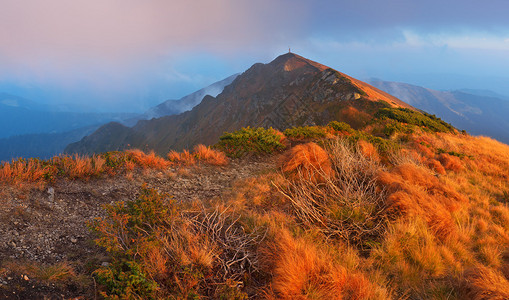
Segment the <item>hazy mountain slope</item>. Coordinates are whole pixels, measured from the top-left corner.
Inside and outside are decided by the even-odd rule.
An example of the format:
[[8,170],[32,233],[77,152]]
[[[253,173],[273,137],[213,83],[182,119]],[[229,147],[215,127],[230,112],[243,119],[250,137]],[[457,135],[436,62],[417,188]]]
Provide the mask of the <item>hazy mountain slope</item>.
[[14,158],[22,157],[24,158],[37,157],[42,159],[46,159],[64,152],[66,146],[70,143],[78,141],[85,136],[94,132],[99,126],[90,126],[77,129],[68,132],[58,133],[29,134],[9,137],[0,139],[0,161],[8,161]]
[[[509,143],[509,101],[488,96],[481,96],[479,91],[474,94],[468,93],[461,91],[438,91],[404,83],[395,82],[377,81],[369,81],[373,85],[399,98],[415,107],[436,115],[460,129],[464,129],[473,134],[491,136],[507,143]],[[483,95],[490,95],[484,91]]]
[[89,113],[67,112],[59,112],[44,110],[40,107],[27,106],[14,100],[8,100],[4,99],[0,104],[0,138],[16,135],[42,133],[61,133],[92,125],[100,125],[111,121],[129,118],[136,114],[116,113]]
[[[65,148],[64,152],[69,153],[99,153],[109,151],[114,151],[128,148],[132,146],[142,149],[146,149],[145,138],[142,133],[116,122],[111,122],[102,126],[92,134],[83,138],[82,140],[71,144]],[[86,142],[86,149],[81,146],[84,139]],[[70,146],[76,147],[75,150],[70,148]]]
[[199,104],[206,95],[209,95],[215,97],[224,90],[224,87],[232,83],[233,81],[239,74],[235,74],[220,81],[214,83],[206,87],[188,95],[178,100],[168,100],[154,107],[150,108],[147,112],[142,115],[142,118],[146,119],[157,118],[168,115],[173,115],[181,113],[190,110],[195,106]]
[[212,144],[226,131],[231,131],[247,126],[259,126],[283,129],[294,126],[325,124],[333,120],[342,120],[349,123],[354,127],[365,125],[379,108],[388,105],[398,107],[412,107],[398,99],[367,84],[320,64],[291,53],[279,56],[269,64],[257,63],[240,75],[216,97],[206,96],[201,103],[188,112],[173,116],[168,116],[148,121],[141,121],[132,128],[109,124],[102,127],[99,131],[66,148],[66,152],[92,153],[98,149],[105,150],[120,149],[128,144],[133,147],[148,147],[164,154],[170,149],[179,149],[188,148],[198,143]]

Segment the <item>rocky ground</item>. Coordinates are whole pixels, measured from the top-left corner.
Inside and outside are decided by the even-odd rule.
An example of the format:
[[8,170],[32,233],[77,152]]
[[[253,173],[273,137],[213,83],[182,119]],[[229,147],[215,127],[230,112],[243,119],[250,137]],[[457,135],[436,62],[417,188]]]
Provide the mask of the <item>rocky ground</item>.
[[[89,275],[95,265],[108,262],[103,250],[94,245],[92,235],[86,225],[87,221],[104,215],[103,205],[117,201],[129,201],[136,198],[142,185],[168,193],[179,201],[207,199],[218,197],[232,185],[233,181],[254,176],[267,169],[275,167],[274,158],[266,159],[249,158],[241,160],[232,161],[229,165],[220,167],[203,165],[173,168],[163,171],[139,170],[127,175],[90,179],[86,181],[62,179],[51,185],[21,189],[0,185],[0,261],[4,266],[6,262],[15,263],[37,263],[48,265],[60,262],[69,262],[79,274]],[[0,264],[0,299],[44,299],[95,298],[95,292],[91,290],[90,285],[77,286],[73,284],[68,286],[46,284],[5,269]]]

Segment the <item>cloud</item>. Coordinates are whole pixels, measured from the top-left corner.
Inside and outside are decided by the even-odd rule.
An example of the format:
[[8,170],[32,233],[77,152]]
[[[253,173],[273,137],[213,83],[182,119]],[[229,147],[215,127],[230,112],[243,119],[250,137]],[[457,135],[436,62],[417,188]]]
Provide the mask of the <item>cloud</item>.
[[2,40],[0,55],[9,60],[46,58],[63,60],[84,59],[101,59],[105,61],[115,61],[142,56],[156,57],[177,52],[201,49],[208,51],[228,51],[231,47],[234,52],[239,47],[256,45],[263,41],[278,40],[284,34],[292,35],[299,30],[301,12],[297,8],[289,9],[267,0],[257,1],[228,0],[206,1],[202,0],[184,1],[150,0],[146,1],[120,0],[97,1],[89,0],[31,0],[24,1],[8,0],[3,2],[0,12],[0,36]]
[[148,89],[160,89],[161,94],[178,91],[167,97],[179,97],[201,84],[205,85],[233,73],[242,71],[251,64],[258,61],[266,62],[290,46],[298,52],[304,51],[325,62],[341,61],[341,51],[349,54],[353,65],[363,57],[347,49],[357,49],[374,57],[386,54],[395,48],[400,54],[404,50],[434,48],[434,60],[443,48],[506,51],[509,28],[506,13],[508,6],[505,0],[453,0],[449,1],[365,0],[350,1],[316,0],[203,0],[181,1],[157,0],[3,0],[0,13],[0,82],[5,81],[64,89],[71,95],[73,90],[85,97],[88,90],[95,99],[101,99],[101,95],[108,94],[104,99],[127,98],[129,94],[138,95],[131,101],[137,101]]

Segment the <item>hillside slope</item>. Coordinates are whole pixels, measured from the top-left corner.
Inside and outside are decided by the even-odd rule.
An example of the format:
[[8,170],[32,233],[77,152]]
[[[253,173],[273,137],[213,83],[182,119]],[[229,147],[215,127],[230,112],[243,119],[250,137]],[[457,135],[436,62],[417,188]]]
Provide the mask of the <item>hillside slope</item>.
[[509,101],[495,97],[497,94],[485,92],[482,94],[478,91],[460,90],[462,91],[438,91],[404,83],[373,80],[369,83],[395,96],[415,107],[436,115],[460,129],[466,130],[472,134],[489,136],[509,144]]
[[180,153],[171,152],[164,158],[137,150],[104,153],[92,156],[56,157],[47,161],[25,160],[0,165],[0,191],[4,204],[0,209],[0,298],[11,299],[68,298],[173,299],[380,299],[509,299],[509,183],[509,146],[486,137],[475,137],[452,130],[435,117],[406,109],[384,108],[377,113],[371,123],[358,131],[336,121],[328,125],[288,129],[283,133],[270,129],[244,129],[219,142],[242,148],[242,157],[226,159],[225,153],[201,146]]
[[[165,153],[170,149],[178,150],[191,147],[199,143],[212,144],[225,132],[239,129],[248,126],[255,126],[271,127],[282,130],[293,126],[316,125],[323,125],[333,120],[345,121],[355,128],[366,125],[377,110],[385,106],[413,108],[400,100],[367,84],[325,66],[292,53],[288,53],[278,57],[269,64],[257,63],[240,75],[216,97],[206,96],[201,103],[190,111],[174,116],[169,116],[147,121],[141,121],[131,128],[108,124],[97,132],[66,148],[67,153],[93,153],[102,151],[123,149],[129,146],[154,149],[159,153]],[[112,137],[104,132],[110,132],[115,136],[116,143],[110,142]],[[140,135],[145,138],[139,140]]]

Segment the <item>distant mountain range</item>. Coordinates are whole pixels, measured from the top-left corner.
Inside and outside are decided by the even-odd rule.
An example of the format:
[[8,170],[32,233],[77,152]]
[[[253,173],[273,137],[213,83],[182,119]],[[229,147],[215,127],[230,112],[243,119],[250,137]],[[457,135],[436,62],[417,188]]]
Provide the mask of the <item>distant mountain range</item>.
[[62,133],[93,125],[98,125],[113,121],[118,121],[136,116],[135,114],[117,113],[89,113],[69,112],[55,111],[52,107],[41,104],[19,97],[3,93],[0,96],[0,138],[4,138],[17,135],[45,133]]
[[76,129],[68,132],[58,133],[29,134],[0,139],[0,161],[8,161],[13,158],[24,157],[22,158],[35,157],[43,159],[48,159],[63,152],[66,146],[71,143],[78,141],[85,136],[94,132],[99,126],[97,125]]
[[455,126],[459,129],[463,129],[472,134],[477,135],[484,135],[492,137],[509,144],[509,101],[501,98],[505,97],[489,91],[481,90],[470,90],[466,89],[454,91],[438,91],[400,82],[392,82],[377,80],[369,80],[370,84],[393,95],[415,107],[436,115]]
[[368,84],[327,67],[289,52],[268,64],[255,64],[244,73],[233,75],[177,100],[168,100],[139,115],[62,112],[58,108],[45,105],[9,94],[0,93],[0,160],[7,160],[13,157],[39,157],[46,158],[62,152],[92,153],[136,147],[144,149],[155,149],[163,155],[170,149],[178,150],[191,147],[197,143],[214,143],[223,132],[235,130],[245,126],[260,126],[284,129],[292,126],[324,124],[332,120],[343,120],[358,128],[369,121],[370,115],[384,103],[394,106],[416,108],[436,115],[460,129],[466,129],[470,134],[490,136],[509,144],[509,101],[506,97],[487,90],[464,89],[453,91],[438,91],[409,84],[370,79]]
[[120,122],[125,125],[134,125],[138,121],[168,115],[177,114],[191,109],[201,101],[205,95],[216,96],[239,75],[235,74],[227,78],[210,85],[178,100],[168,100],[138,115],[134,114],[109,113],[109,114],[65,112],[61,106],[52,106],[42,104],[10,94],[0,93],[0,117],[4,117],[0,121],[0,161],[4,161],[19,157],[33,157],[48,158],[63,152],[67,145],[81,140],[85,136],[91,134],[102,125],[111,121]]
[[103,126],[91,135],[84,138],[79,142],[71,144],[66,148],[66,152],[95,153],[132,147],[153,149],[162,155],[172,149],[179,150],[185,148],[189,148],[198,143],[212,144],[226,131],[232,131],[247,126],[256,126],[271,127],[282,130],[291,126],[322,125],[334,120],[341,120],[349,123],[354,127],[359,127],[367,124],[378,109],[387,106],[413,108],[409,105],[390,95],[367,84],[330,68],[292,53],[288,53],[280,56],[268,64],[257,63],[233,80],[217,97],[207,96],[191,110],[177,115],[163,117],[146,121],[140,121],[132,128],[116,123],[110,123]]

